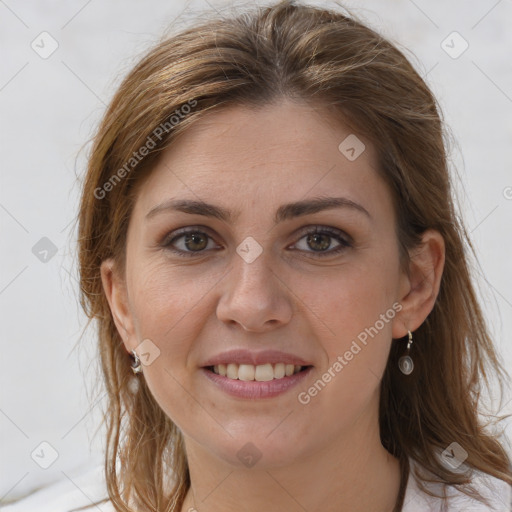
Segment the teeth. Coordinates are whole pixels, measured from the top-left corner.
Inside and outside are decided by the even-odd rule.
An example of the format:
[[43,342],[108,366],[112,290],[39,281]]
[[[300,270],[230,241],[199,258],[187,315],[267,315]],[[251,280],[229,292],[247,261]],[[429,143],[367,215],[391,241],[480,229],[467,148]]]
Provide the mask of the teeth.
[[302,366],[298,365],[279,363],[273,365],[269,363],[256,366],[248,364],[243,364],[239,365],[234,363],[214,365],[213,369],[214,373],[227,377],[231,379],[236,379],[244,381],[260,381],[258,382],[270,381],[274,379],[280,379],[286,376],[290,376],[300,371]]
[[274,379],[274,370],[272,365],[270,364],[266,364],[264,365],[259,365],[255,367],[255,380],[260,382],[265,381],[270,381]]
[[254,380],[255,376],[255,367],[252,365],[241,364],[243,365],[239,365],[237,375],[238,373],[238,379],[240,380],[249,381]]
[[285,364],[283,363],[276,363],[274,367],[274,378],[279,379],[279,378],[283,378],[285,375]]
[[238,371],[239,365],[235,364],[228,364],[227,367],[227,377],[233,379],[238,379]]

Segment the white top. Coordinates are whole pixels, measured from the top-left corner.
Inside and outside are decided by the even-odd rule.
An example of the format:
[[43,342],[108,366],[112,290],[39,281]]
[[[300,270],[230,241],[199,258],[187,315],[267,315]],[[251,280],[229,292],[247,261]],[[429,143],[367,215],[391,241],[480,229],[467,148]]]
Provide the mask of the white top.
[[[73,508],[89,504],[107,496],[106,486],[103,473],[103,465],[98,465],[77,477],[65,478],[58,482],[39,490],[25,498],[11,505],[0,507],[2,512],[68,512]],[[406,491],[402,512],[512,512],[512,487],[501,480],[482,473],[476,473],[474,483],[483,495],[490,498],[492,508],[472,499],[465,495],[450,488],[454,497],[446,509],[442,510],[442,500],[434,498],[419,490],[414,477],[410,474]],[[113,506],[109,501],[94,508],[87,509],[83,512],[115,512]]]
[[[433,497],[420,490],[412,473],[409,474],[402,512],[512,512],[512,487],[505,482],[482,472],[475,471],[472,483],[482,496],[489,500],[489,506],[466,495],[450,486],[446,486],[446,494],[450,497],[447,501],[447,506],[443,509],[443,499]],[[442,484],[425,483],[425,486],[439,496],[443,495]],[[411,460],[411,470],[415,463]]]

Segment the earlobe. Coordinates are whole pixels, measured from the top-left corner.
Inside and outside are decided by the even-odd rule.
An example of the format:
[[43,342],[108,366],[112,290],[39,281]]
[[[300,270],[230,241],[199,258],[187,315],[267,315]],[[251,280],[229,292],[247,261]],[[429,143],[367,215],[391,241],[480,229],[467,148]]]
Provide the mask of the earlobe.
[[393,326],[393,338],[400,338],[406,335],[408,330],[414,331],[423,323],[433,308],[439,292],[445,259],[445,246],[443,237],[437,230],[429,229],[423,233],[422,240],[419,246],[411,250],[408,275],[402,275],[405,285],[403,295],[400,301],[402,308]]
[[116,268],[115,263],[111,258],[102,262],[100,271],[104,292],[106,296],[114,322],[119,333],[128,352],[132,349],[130,342],[134,335],[133,324],[128,304],[126,286],[121,276],[119,276]]

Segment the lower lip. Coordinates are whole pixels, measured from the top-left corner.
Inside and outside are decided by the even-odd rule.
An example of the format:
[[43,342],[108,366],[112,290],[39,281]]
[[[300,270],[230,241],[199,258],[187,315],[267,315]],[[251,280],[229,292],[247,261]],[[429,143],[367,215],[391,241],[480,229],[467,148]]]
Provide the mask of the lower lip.
[[246,381],[228,378],[215,373],[205,368],[200,368],[205,376],[222,390],[231,396],[248,399],[253,399],[271,398],[280,395],[284,393],[304,380],[309,374],[312,369],[311,366],[304,370],[290,376],[263,382],[255,381]]

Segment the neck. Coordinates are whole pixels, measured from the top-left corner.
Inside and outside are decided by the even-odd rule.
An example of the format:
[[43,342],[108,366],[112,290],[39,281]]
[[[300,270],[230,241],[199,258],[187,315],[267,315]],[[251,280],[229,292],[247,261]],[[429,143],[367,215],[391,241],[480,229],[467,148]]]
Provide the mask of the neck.
[[400,490],[400,463],[381,445],[378,431],[359,425],[349,435],[345,432],[332,442],[305,457],[284,466],[258,469],[258,465],[251,468],[235,467],[216,457],[189,438],[185,438],[191,481],[191,485],[181,511],[186,512],[192,509],[198,512],[232,512],[242,510],[249,512],[276,511],[303,512],[307,510],[321,510],[325,512],[393,512]]

